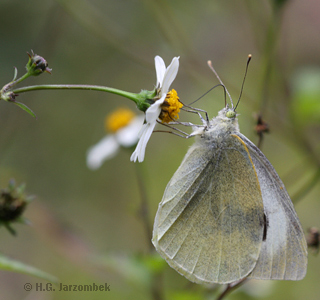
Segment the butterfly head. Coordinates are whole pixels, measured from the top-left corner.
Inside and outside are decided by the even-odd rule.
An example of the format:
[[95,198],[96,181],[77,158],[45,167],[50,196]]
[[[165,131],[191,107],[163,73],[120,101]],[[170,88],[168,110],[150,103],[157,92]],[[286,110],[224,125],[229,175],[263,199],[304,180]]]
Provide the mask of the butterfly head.
[[227,108],[227,110],[225,114],[226,117],[230,119],[234,119],[236,116],[237,115],[234,109]]
[[233,123],[237,116],[238,115],[234,107],[230,107],[227,103],[226,107],[225,107],[219,111],[218,116],[216,118],[220,120],[222,120],[226,122],[230,122]]

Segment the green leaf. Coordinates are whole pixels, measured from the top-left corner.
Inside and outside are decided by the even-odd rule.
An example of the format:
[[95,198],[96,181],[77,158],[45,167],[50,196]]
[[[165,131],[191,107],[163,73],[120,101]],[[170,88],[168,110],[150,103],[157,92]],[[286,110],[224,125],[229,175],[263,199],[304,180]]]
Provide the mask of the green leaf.
[[34,276],[41,278],[54,283],[58,283],[59,282],[58,278],[40,270],[36,268],[14,260],[6,257],[2,255],[0,255],[0,269],[3,270],[15,272]]
[[[14,230],[8,222],[4,222],[3,224],[4,226],[10,233],[11,234],[14,236],[18,235],[17,234],[15,230],[15,228]],[[1,222],[0,224],[2,224]]]
[[14,76],[12,81],[15,81],[17,77],[18,71],[16,67],[14,67]]
[[24,104],[20,102],[16,101],[10,101],[15,104],[21,108],[32,116],[36,118],[37,120],[36,114],[28,107]]

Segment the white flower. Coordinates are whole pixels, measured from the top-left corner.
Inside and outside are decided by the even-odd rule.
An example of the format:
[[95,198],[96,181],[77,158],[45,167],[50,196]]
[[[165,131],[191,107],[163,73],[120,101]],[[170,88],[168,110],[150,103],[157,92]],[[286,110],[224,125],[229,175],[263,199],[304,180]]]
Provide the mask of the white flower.
[[179,57],[174,57],[167,69],[163,60],[160,56],[155,56],[155,66],[157,78],[157,83],[156,87],[158,91],[157,100],[146,110],[145,123],[142,128],[139,134],[139,141],[137,146],[135,150],[131,156],[130,160],[135,162],[137,160],[141,163],[144,159],[146,146],[154,129],[157,120],[161,112],[161,106],[164,102],[170,87],[176,76],[179,68]]
[[136,145],[139,139],[139,132],[143,123],[144,119],[144,115],[140,115],[132,118],[126,126],[122,127],[112,134],[107,135],[95,145],[90,148],[87,153],[87,166],[93,170],[98,169],[102,165],[104,161],[113,158],[117,154],[121,146],[127,148]]

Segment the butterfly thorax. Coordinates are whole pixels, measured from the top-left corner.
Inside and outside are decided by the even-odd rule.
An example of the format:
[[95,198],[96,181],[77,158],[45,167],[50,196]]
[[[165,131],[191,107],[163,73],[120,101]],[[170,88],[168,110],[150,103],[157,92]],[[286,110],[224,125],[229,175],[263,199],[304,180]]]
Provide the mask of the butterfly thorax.
[[197,139],[198,142],[208,144],[206,143],[217,145],[219,148],[219,145],[223,147],[223,144],[227,141],[231,134],[235,134],[239,132],[239,128],[238,121],[235,113],[235,117],[227,117],[227,113],[231,111],[234,112],[229,108],[224,108],[220,110],[217,117],[213,118],[205,128],[201,127],[201,129],[198,127],[194,128],[194,134],[198,136]]

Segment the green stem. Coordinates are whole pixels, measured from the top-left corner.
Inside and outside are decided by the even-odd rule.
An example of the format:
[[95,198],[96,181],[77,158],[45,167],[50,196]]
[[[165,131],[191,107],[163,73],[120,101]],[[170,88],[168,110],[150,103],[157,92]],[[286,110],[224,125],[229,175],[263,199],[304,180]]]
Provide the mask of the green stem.
[[247,279],[248,278],[244,278],[240,280],[232,283],[228,284],[225,289],[218,297],[216,300],[221,300],[228,294],[243,284]]
[[18,79],[13,82],[11,86],[11,87],[21,82],[30,76],[32,75],[29,73],[27,73],[25,74]]
[[293,203],[295,204],[299,201],[305,196],[306,196],[309,191],[319,182],[320,178],[320,168],[318,168],[318,169],[314,175],[311,179],[311,180],[306,183],[296,194],[291,197]]
[[113,88],[111,88],[103,86],[89,85],[73,84],[55,84],[53,85],[40,85],[30,86],[19,88],[13,90],[13,93],[18,94],[25,92],[39,90],[57,90],[61,89],[74,90],[90,90],[101,91],[116,94],[130,99],[137,103],[139,102],[139,94],[127,92]]
[[28,73],[25,74],[18,79],[11,82],[7,84],[2,88],[1,92],[5,92],[12,88],[14,86],[21,82],[30,76],[32,76]]
[[136,178],[137,176],[138,185],[140,193],[140,197],[141,203],[140,201],[139,217],[141,218],[144,228],[146,235],[146,239],[150,253],[154,250],[153,246],[151,242],[152,236],[152,225],[150,224],[149,207],[148,199],[145,184],[147,176],[146,176],[144,168],[143,169],[144,165],[139,164],[135,164]]

